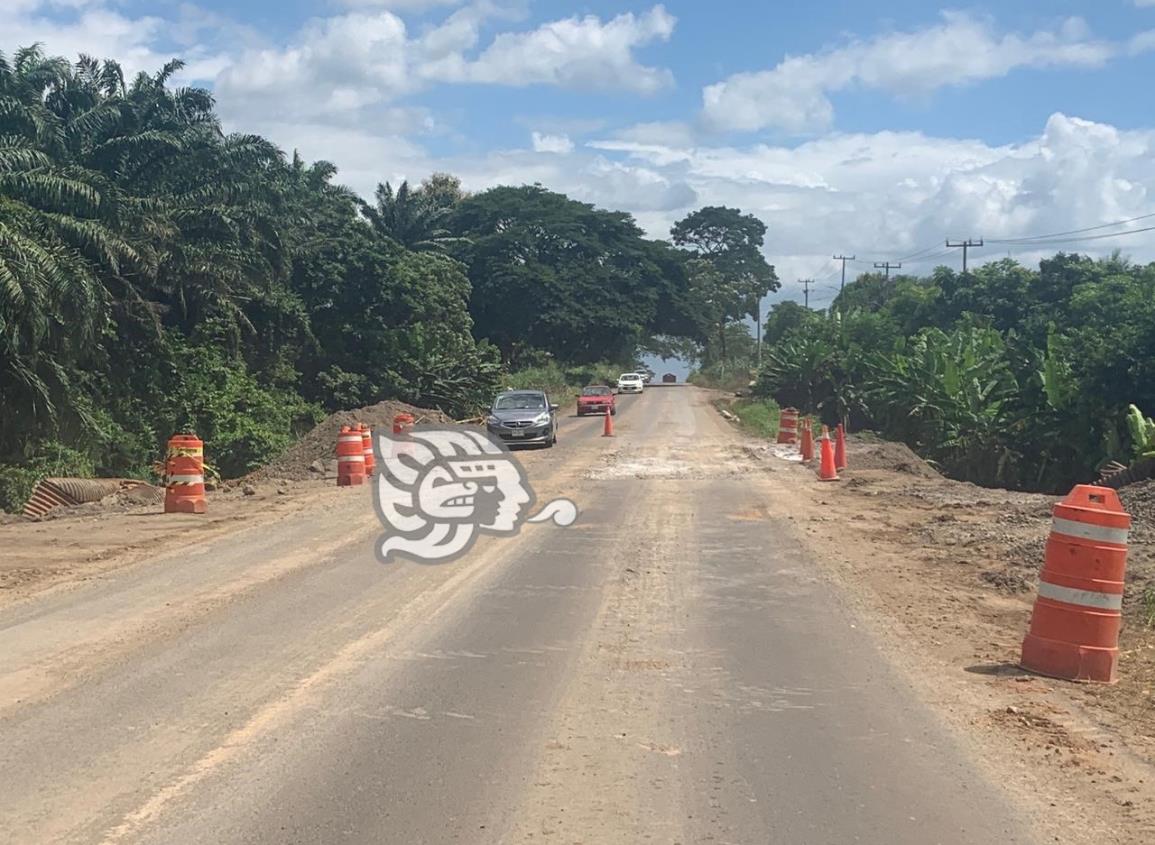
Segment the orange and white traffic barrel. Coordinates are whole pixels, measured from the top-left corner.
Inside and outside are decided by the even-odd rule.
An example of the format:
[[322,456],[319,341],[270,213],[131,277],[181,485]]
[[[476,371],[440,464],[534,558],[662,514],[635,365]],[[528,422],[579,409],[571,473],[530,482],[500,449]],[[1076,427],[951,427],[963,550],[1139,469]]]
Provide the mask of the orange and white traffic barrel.
[[1065,680],[1113,683],[1117,680],[1118,647],[1130,518],[1113,489],[1080,484],[1054,507],[1052,528],[1046,544],[1045,558],[1029,630],[1023,642],[1020,666],[1030,671]]
[[797,438],[797,430],[799,411],[794,408],[786,408],[781,410],[777,442],[780,444],[792,444],[796,442]]
[[393,457],[410,457],[413,453],[413,443],[407,436],[412,430],[416,422],[415,417],[408,413],[397,413],[393,419],[393,429],[394,440],[391,445]]
[[207,511],[203,467],[203,442],[194,434],[176,434],[168,441],[165,467],[166,483],[164,513],[186,513],[203,514]]
[[364,443],[360,429],[349,426],[342,426],[338,439],[336,450],[338,465],[337,486],[359,486],[365,482],[365,468]]
[[372,476],[375,469],[375,459],[372,442],[372,432],[370,428],[367,424],[361,423],[360,428],[362,439],[363,452],[366,478]]

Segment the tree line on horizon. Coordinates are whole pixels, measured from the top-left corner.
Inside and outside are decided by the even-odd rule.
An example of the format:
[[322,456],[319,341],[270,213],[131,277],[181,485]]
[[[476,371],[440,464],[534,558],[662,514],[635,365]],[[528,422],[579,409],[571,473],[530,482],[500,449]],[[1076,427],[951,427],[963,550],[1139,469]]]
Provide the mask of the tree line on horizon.
[[73,63],[30,46],[0,57],[0,507],[17,507],[34,478],[45,474],[146,476],[171,433],[192,428],[211,444],[212,462],[225,477],[243,474],[285,447],[326,413],[395,398],[462,417],[472,415],[519,372],[569,385],[605,366],[633,367],[642,353],[685,359],[711,378],[756,379],[760,394],[903,440],[955,476],[986,484],[1050,490],[1093,477],[1106,460],[1127,460],[1136,448],[1123,421],[1129,405],[1155,413],[1155,266],[1061,254],[1030,270],[1012,261],[993,262],[964,275],[940,267],[927,277],[862,275],[824,313],[781,302],[765,320],[761,370],[746,321],[761,319],[760,302],[780,285],[763,252],[767,226],[753,215],[726,206],[701,208],[674,224],[668,241],[647,238],[630,214],[596,208],[537,185],[501,186],[470,195],[451,174],[433,174],[416,186],[383,184],[367,199],[340,185],[333,164],[286,155],[264,137],[223,131],[210,92],[170,84],[180,62],[127,80],[117,62],[82,57]]
[[340,185],[334,164],[288,156],[262,136],[223,131],[210,91],[172,85],[179,61],[128,80],[116,61],[51,57],[33,45],[0,58],[0,509],[17,507],[35,477],[46,474],[146,476],[172,432],[191,429],[211,443],[211,463],[226,477],[243,474],[285,447],[326,413],[394,398],[462,417],[482,408],[509,373],[529,367],[563,369],[604,363],[631,367],[643,350],[689,350],[703,359],[725,358],[727,330],[778,284],[762,253],[765,224],[736,209],[705,207],[677,224],[669,241],[647,239],[630,214],[595,208],[538,185],[497,187],[470,196],[452,174],[434,174],[416,186],[383,184],[367,199]]
[[1127,464],[1150,455],[1150,416],[1155,415],[1155,264],[1136,265],[1117,254],[1103,259],[1059,253],[1032,270],[1009,258],[987,263],[964,274],[941,266],[925,277],[866,274],[848,284],[826,311],[812,311],[790,301],[777,304],[764,326],[763,364],[755,388],[756,393],[821,416],[828,424],[847,421],[853,429],[869,428],[906,443],[952,477],[989,486],[1064,494],[1073,484],[1094,481],[1107,464]]

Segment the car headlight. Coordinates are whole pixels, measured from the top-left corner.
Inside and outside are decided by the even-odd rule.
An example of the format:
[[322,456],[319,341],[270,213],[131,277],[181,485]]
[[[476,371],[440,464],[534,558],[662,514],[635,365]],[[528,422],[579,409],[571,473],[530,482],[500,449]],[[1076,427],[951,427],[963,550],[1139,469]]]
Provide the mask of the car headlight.
[[543,424],[549,422],[550,418],[550,413],[547,411],[540,414],[534,419],[534,424]]
[[485,421],[487,425],[495,426],[500,424],[500,420],[496,416],[490,415],[486,417]]

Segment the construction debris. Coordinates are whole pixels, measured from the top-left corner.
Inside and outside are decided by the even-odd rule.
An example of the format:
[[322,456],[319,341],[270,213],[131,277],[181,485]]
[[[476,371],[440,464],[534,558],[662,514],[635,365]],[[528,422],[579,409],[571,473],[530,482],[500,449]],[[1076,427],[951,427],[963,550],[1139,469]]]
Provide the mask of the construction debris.
[[140,480],[124,479],[45,478],[37,484],[24,508],[22,516],[29,519],[39,519],[55,509],[103,501],[110,498],[121,498],[128,495],[142,503],[160,503],[164,496],[164,488],[154,486]]

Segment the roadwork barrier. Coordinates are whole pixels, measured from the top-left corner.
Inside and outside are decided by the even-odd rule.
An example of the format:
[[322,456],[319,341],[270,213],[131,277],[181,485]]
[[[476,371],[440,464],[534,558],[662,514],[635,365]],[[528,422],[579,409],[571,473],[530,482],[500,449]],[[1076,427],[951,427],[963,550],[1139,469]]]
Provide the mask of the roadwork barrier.
[[781,410],[780,415],[778,436],[776,441],[780,444],[794,444],[797,439],[797,430],[799,413],[798,409],[792,408],[786,408]]
[[373,474],[375,469],[375,456],[373,451],[372,438],[372,432],[369,426],[365,423],[361,423],[359,428],[361,433],[362,441],[362,448],[364,460],[366,478],[370,478]]
[[336,451],[338,466],[337,487],[363,485],[365,481],[365,466],[364,443],[360,429],[349,426],[342,426],[337,442]]
[[203,442],[194,433],[180,433],[170,438],[167,445],[165,476],[166,489],[164,507],[164,513],[181,513],[204,514],[207,510],[204,479]]
[[1080,484],[1053,508],[1053,519],[1029,630],[1022,644],[1020,665],[1029,671],[1059,679],[1110,684],[1117,682],[1118,647],[1130,518],[1114,489]]

